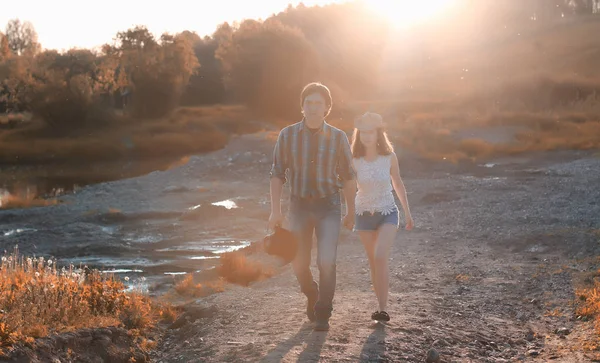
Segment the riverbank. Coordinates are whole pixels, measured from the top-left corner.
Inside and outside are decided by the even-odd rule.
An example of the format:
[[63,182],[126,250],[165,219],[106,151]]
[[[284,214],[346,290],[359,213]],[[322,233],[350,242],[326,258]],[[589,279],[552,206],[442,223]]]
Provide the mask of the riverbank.
[[[271,275],[247,287],[222,281],[222,292],[200,297],[176,297],[173,302],[185,305],[188,313],[178,324],[161,332],[151,357],[153,361],[291,361],[316,359],[341,360],[422,361],[431,347],[435,347],[445,361],[497,362],[504,360],[546,361],[552,358],[578,362],[593,354],[588,344],[595,339],[589,323],[578,319],[575,310],[576,290],[584,272],[597,270],[597,237],[600,194],[595,186],[600,173],[600,160],[592,151],[554,151],[486,159],[478,163],[435,162],[402,152],[400,162],[416,224],[414,232],[401,231],[392,251],[390,305],[392,320],[388,326],[373,325],[369,317],[375,305],[365,255],[356,236],[344,230],[339,248],[338,283],[331,332],[313,333],[304,315],[305,304],[289,266],[283,266],[257,251],[247,258],[270,269]],[[1,238],[3,248],[18,242],[21,248],[40,254],[61,253],[60,260],[102,259],[109,268],[128,270],[119,275],[133,279],[148,274],[148,292],[155,297],[164,296],[184,277],[167,273],[186,273],[204,285],[219,262],[215,248],[226,251],[263,239],[269,211],[267,182],[275,131],[237,137],[224,149],[191,158],[185,165],[140,177],[85,187],[76,193],[62,197],[60,205],[22,210],[0,211],[5,228],[24,230]],[[563,337],[555,332],[564,327],[572,333]]]

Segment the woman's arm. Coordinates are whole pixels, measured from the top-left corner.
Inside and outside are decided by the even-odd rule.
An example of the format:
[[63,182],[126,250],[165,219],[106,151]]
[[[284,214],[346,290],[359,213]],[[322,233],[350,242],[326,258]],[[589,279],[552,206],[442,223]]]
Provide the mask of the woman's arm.
[[406,190],[404,184],[400,175],[400,170],[398,160],[396,154],[392,152],[391,157],[391,166],[390,170],[393,187],[400,201],[403,208],[406,221],[407,225],[407,229],[411,229],[413,225],[412,215],[411,214],[407,198]]

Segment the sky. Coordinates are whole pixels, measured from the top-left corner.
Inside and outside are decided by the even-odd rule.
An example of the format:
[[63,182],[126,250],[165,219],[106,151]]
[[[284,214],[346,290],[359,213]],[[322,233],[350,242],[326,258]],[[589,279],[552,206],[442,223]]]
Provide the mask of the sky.
[[[285,10],[288,5],[296,6],[301,2],[308,6],[347,2],[351,0],[258,0],[161,0],[157,2],[138,0],[105,0],[85,3],[80,0],[5,0],[0,10],[0,31],[4,30],[9,20],[18,19],[32,23],[38,35],[38,40],[43,48],[63,51],[74,47],[81,48],[93,48],[112,42],[117,33],[141,25],[145,26],[157,37],[166,32],[173,34],[186,30],[194,31],[201,36],[210,35],[214,32],[219,24],[247,19],[265,19],[274,14]],[[364,0],[375,13],[380,15],[397,29],[407,28],[422,21],[433,20],[436,14],[440,14],[453,5],[456,0]]]
[[[26,0],[10,1],[3,1],[0,13],[0,29],[3,33],[8,20],[18,18],[23,22],[28,21],[32,23],[38,34],[38,40],[43,48],[65,50],[73,47],[92,48],[106,43],[110,43],[119,31],[124,31],[137,25],[144,25],[157,36],[164,32],[175,33],[185,30],[195,31],[201,36],[212,34],[218,25],[226,21],[230,23],[248,18],[257,19],[265,19],[274,13],[282,11],[291,3],[294,7],[301,1],[279,0],[225,0],[203,1],[165,0],[155,2],[138,0],[106,0],[95,2],[86,2],[79,0]],[[319,5],[343,1],[339,0],[302,0],[306,6]]]

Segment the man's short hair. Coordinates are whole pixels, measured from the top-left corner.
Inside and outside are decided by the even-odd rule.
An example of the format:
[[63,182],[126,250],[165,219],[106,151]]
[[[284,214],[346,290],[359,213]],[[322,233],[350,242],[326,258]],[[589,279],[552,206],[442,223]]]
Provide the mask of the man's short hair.
[[305,99],[310,95],[316,93],[320,94],[324,99],[326,103],[326,106],[328,109],[325,116],[329,115],[332,107],[332,100],[331,93],[328,87],[319,82],[313,82],[306,85],[303,89],[301,93],[301,108],[303,107]]

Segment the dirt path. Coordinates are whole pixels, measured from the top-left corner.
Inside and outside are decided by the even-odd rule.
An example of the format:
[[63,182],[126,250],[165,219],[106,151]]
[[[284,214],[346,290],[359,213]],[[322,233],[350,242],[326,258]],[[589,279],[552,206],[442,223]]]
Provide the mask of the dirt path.
[[[599,253],[598,236],[600,208],[600,159],[589,153],[557,152],[493,161],[494,166],[432,164],[413,160],[401,161],[416,225],[413,232],[400,232],[392,251],[389,312],[392,318],[388,325],[374,324],[370,319],[371,312],[376,309],[376,300],[370,284],[367,261],[357,236],[347,231],[343,233],[338,254],[338,280],[330,332],[314,332],[305,315],[305,302],[289,265],[281,267],[275,276],[247,287],[228,285],[226,291],[194,301],[188,322],[166,332],[152,360],[157,362],[226,361],[238,362],[347,361],[394,361],[423,362],[432,346],[440,353],[442,362],[590,361],[590,355],[582,350],[581,345],[592,338],[589,325],[574,318],[574,279],[595,266],[594,257]],[[236,230],[250,230],[257,239],[268,215],[268,186],[263,167],[253,169],[251,158],[245,164],[221,169],[223,174],[210,176],[229,180],[243,170],[246,183],[237,187],[237,194],[248,197],[245,207],[219,219],[235,220]],[[240,150],[269,149],[261,140],[248,139],[237,146]],[[556,334],[558,328],[567,328],[569,334]],[[313,273],[317,273],[313,254]]]

